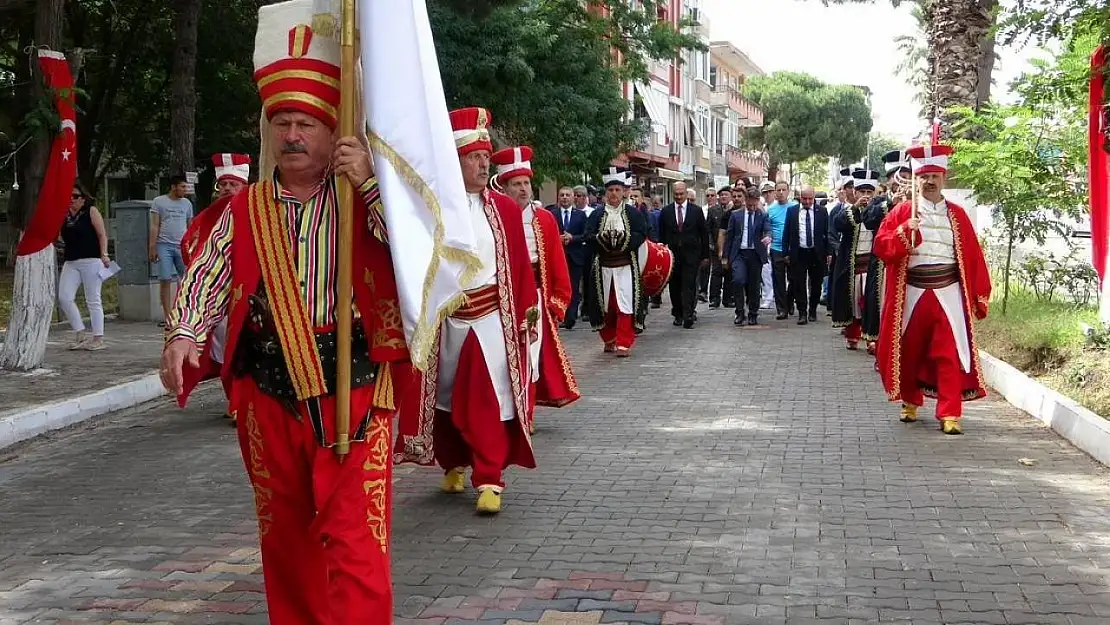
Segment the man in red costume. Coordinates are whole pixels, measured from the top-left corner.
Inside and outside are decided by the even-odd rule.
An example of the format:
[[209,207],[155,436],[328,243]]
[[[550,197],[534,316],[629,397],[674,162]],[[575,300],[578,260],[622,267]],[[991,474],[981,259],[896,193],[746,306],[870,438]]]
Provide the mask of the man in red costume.
[[[205,242],[209,239],[216,224],[228,207],[232,198],[246,188],[249,181],[251,157],[243,154],[222,153],[211,156],[215,168],[217,200],[192,220],[182,239],[181,248],[184,263],[189,266],[200,253]],[[224,317],[209,334],[199,361],[199,368],[185,367],[182,392],[178,396],[179,406],[185,407],[189,395],[199,383],[219,376],[224,362],[224,346],[226,342],[227,321]],[[237,423],[231,407],[231,377],[223,377],[221,381],[228,404],[226,415],[232,425]]]
[[[392,368],[406,366],[408,355],[398,309],[398,297],[377,188],[369,155],[359,137],[336,137],[340,48],[331,32],[313,33],[314,0],[294,0],[260,8],[254,60],[263,108],[261,180],[233,198],[186,274],[168,324],[161,373],[164,385],[175,393],[181,392],[183,363],[197,367],[198,345],[223,317],[228,320],[224,376],[231,376],[241,450],[252,484],[258,522],[270,623],[277,625],[390,623],[392,618],[389,540],[392,461],[389,456],[393,410]],[[333,450],[336,440],[337,290],[339,202],[336,183],[344,175],[355,189],[351,210],[355,225],[352,243],[353,302],[356,308],[351,345],[350,452],[342,462]]]
[[901,421],[914,423],[925,394],[937,398],[936,416],[945,434],[961,435],[962,402],[986,396],[975,340],[973,320],[986,318],[992,286],[984,256],[971,222],[963,208],[945,199],[942,193],[946,180],[948,159],[953,150],[948,145],[915,146],[907,151],[920,191],[915,210],[912,200],[900,203],[883,221],[874,241],[874,252],[886,265],[885,288],[878,348],[878,364],[889,400],[902,402]]
[[[492,163],[497,166],[496,181],[521,209],[524,225],[524,236],[542,303],[540,321],[537,327],[540,340],[532,344],[530,351],[531,378],[534,385],[531,404],[555,407],[561,407],[576,401],[580,396],[577,383],[557,329],[564,319],[572,292],[568,264],[562,249],[558,223],[549,211],[535,208],[533,200],[531,159],[533,152],[529,145],[500,150],[492,155]],[[535,433],[534,413],[529,433]]]
[[423,375],[418,375],[401,411],[404,422],[397,444],[397,461],[424,464],[439,463],[446,473],[440,490],[451,495],[465,491],[465,468],[472,466],[471,484],[478,490],[477,510],[481,515],[500,512],[504,469],[513,464],[528,468],[536,468],[530,437],[530,383],[529,350],[539,316],[538,295],[519,206],[505,194],[487,189],[492,148],[489,130],[491,118],[487,109],[472,107],[450,112],[481,265],[477,272],[462,278],[468,301],[443,322],[440,333],[440,346]]

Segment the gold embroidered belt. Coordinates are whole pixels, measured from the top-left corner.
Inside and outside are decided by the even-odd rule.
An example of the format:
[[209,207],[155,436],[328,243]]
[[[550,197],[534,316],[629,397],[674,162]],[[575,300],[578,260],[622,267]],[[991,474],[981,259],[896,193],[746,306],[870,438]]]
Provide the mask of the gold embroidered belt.
[[858,275],[867,273],[872,255],[870,254],[856,254],[854,262],[855,270],[855,274]]
[[959,282],[959,273],[958,264],[952,263],[950,264],[930,264],[911,267],[907,270],[907,285],[923,289],[940,289]]
[[475,321],[489,315],[498,310],[499,302],[499,290],[496,284],[465,291],[466,303],[452,314],[450,318],[466,321]]
[[599,258],[600,266],[608,268],[618,268],[632,265],[630,254],[626,252],[611,253],[601,252]]

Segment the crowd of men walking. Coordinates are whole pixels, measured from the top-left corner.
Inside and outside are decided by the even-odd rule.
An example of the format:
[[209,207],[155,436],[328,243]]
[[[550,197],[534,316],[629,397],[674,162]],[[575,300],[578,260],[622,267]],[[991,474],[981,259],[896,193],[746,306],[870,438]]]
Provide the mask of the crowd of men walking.
[[[436,329],[428,358],[416,363],[399,313],[402,287],[425,287],[425,274],[397,271],[407,257],[393,246],[378,176],[365,136],[343,136],[337,114],[344,98],[336,85],[344,75],[336,29],[324,28],[314,0],[292,0],[260,7],[254,59],[262,106],[260,176],[249,185],[250,158],[220,154],[215,161],[222,197],[200,214],[181,237],[181,259],[165,269],[184,276],[168,312],[160,375],[183,406],[201,378],[222,379],[254,496],[270,622],[276,625],[391,623],[392,609],[389,547],[394,464],[410,463],[439,468],[441,493],[457,497],[473,486],[477,514],[500,513],[508,467],[536,468],[532,436],[536,406],[567,407],[581,394],[559,335],[585,316],[607,354],[627,359],[668,283],[673,325],[695,329],[699,303],[734,308],[734,325],[758,325],[762,301],[771,295],[777,319],[814,323],[823,289],[834,326],[841,327],[850,350],[866,339],[890,401],[901,401],[901,421],[913,423],[926,395],[937,396],[937,417],[945,434],[959,434],[962,401],[984,395],[970,320],[987,315],[991,280],[966,212],[942,196],[950,147],[932,144],[889,155],[890,194],[874,198],[879,175],[864,168],[843,172],[834,204],[807,186],[794,197],[785,182],[757,187],[744,180],[715,192],[703,211],[682,182],[673,185],[674,203],[646,202],[627,169],[613,166],[601,172],[603,195],[591,206],[587,187],[560,189],[557,204],[546,209],[534,200],[532,148],[522,145],[494,147],[490,111],[477,105],[446,112],[457,157],[438,164],[461,175],[462,191],[450,217],[474,238],[452,255],[464,267]],[[350,216],[348,235],[340,236],[341,215]],[[429,261],[451,261],[433,248]]]

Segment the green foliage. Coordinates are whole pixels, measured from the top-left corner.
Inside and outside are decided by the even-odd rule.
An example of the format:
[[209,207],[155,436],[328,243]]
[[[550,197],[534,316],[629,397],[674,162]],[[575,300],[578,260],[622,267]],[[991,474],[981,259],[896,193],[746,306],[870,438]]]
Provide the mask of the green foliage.
[[1014,82],[1013,87],[1020,100],[1014,105],[988,105],[977,112],[967,108],[956,109],[955,135],[969,138],[955,141],[956,153],[952,161],[953,175],[975,191],[978,201],[991,205],[996,220],[1002,224],[1007,242],[1006,262],[1003,278],[1008,286],[1013,245],[1031,238],[1042,244],[1050,232],[1066,233],[1060,218],[1078,218],[1082,213],[1086,158],[1086,121],[1082,83],[1088,68],[1078,61],[1091,53],[1095,38],[1081,34],[1074,37],[1052,62],[1037,62],[1032,69]]
[[866,151],[867,135],[872,126],[871,109],[864,93],[856,87],[847,85],[829,85],[808,74],[780,71],[767,76],[752,77],[744,86],[745,96],[761,107],[764,115],[764,127],[751,129],[745,138],[748,147],[759,149],[766,148],[770,154],[772,166],[780,163],[801,161],[816,155],[839,158],[843,163],[861,160]]
[[1051,40],[1068,39],[1076,32],[1092,32],[1100,42],[1110,43],[1110,3],[1103,0],[1014,0],[1000,22],[1000,34],[1006,43],[1034,40],[1043,43]]
[[883,161],[883,156],[887,153],[896,150],[901,150],[908,147],[903,141],[891,136],[879,133],[872,133],[867,155],[868,167],[879,172],[885,179],[885,165]]
[[1098,284],[1098,277],[1088,258],[1081,257],[1077,248],[1073,247],[1067,255],[1060,257],[1053,253],[1033,252],[1026,255],[1017,267],[1017,278],[1039,301],[1052,302],[1059,296],[1080,307],[1088,306],[1097,298]]
[[[451,107],[478,105],[490,108],[498,135],[512,144],[526,143],[535,147],[534,163],[538,177],[575,182],[607,165],[618,153],[635,146],[645,130],[641,123],[630,119],[628,102],[622,94],[621,79],[646,80],[648,59],[674,58],[681,49],[700,46],[695,39],[655,19],[655,2],[646,2],[642,10],[621,2],[603,2],[611,11],[603,16],[590,11],[578,0],[543,0],[527,3],[500,2],[485,6],[481,2],[461,10],[458,3],[450,0],[431,0],[429,10],[446,93]],[[623,63],[618,66],[612,62],[614,48],[620,51]]]
[[796,164],[791,172],[800,177],[800,181],[794,181],[795,184],[800,184],[812,186],[817,190],[823,190],[828,191],[827,185],[828,171],[828,158],[818,155],[814,155]]

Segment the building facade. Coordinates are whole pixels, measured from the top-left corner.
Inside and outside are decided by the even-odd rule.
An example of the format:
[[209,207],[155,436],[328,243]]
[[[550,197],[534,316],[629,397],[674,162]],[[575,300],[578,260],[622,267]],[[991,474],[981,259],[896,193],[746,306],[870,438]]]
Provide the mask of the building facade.
[[707,50],[687,50],[679,59],[650,64],[650,79],[644,83],[624,83],[623,88],[634,118],[641,120],[646,129],[638,147],[621,156],[615,163],[632,168],[636,183],[647,196],[659,194],[668,202],[672,199],[671,184],[682,180],[694,191],[699,202],[704,202],[705,190],[722,186],[741,177],[760,179],[766,176],[766,158],[740,150],[739,136],[742,128],[762,125],[762,114],[758,107],[743,98],[743,82],[748,76],[762,74],[761,70],[732,43],[710,41],[710,17],[703,11],[702,0],[669,0],[658,16],[676,27],[686,19],[694,23],[690,30]]
[[763,71],[741,50],[733,43],[725,41],[715,41],[710,44],[711,129],[713,145],[712,172],[716,180],[733,182],[743,177],[757,182],[767,177],[768,158],[764,152],[742,149],[741,136],[745,129],[763,126],[763,114],[759,107],[744,97],[744,86],[749,77],[763,75]]

